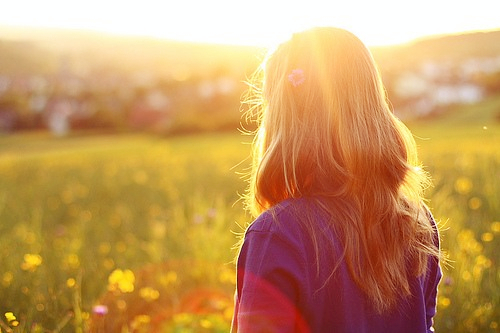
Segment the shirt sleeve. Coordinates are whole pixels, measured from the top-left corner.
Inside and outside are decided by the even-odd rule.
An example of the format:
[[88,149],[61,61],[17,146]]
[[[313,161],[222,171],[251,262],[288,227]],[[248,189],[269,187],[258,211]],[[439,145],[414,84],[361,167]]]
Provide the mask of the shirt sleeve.
[[[437,295],[438,285],[442,277],[442,273],[438,258],[432,257],[429,261],[429,265],[425,287],[426,316],[427,332],[434,332],[433,325],[433,319],[436,313],[437,299]],[[435,220],[429,212],[431,223],[435,231],[434,236],[434,243],[438,250],[440,246],[439,241],[439,235]]]
[[304,282],[304,263],[298,250],[293,243],[270,231],[250,231],[246,235],[238,260],[237,271],[237,285],[235,311],[232,332],[244,333],[253,332],[287,333],[292,332],[308,332],[306,324],[298,307],[300,289]]

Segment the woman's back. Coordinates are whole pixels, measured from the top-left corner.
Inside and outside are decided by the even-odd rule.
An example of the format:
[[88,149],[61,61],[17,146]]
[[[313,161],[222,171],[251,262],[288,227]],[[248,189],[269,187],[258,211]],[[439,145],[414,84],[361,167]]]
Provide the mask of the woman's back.
[[[243,241],[238,263],[238,288],[235,318],[243,332],[308,332],[364,332],[424,332],[430,328],[435,309],[437,285],[440,278],[439,261],[439,246],[435,224],[423,203],[423,192],[429,177],[421,168],[412,134],[389,108],[381,78],[368,48],[353,33],[337,28],[314,28],[294,35],[275,50],[265,61],[261,77],[252,86],[248,101],[254,103],[249,112],[256,112],[259,126],[253,144],[253,162],[246,199],[248,206],[258,218],[250,225]],[[274,329],[264,330],[253,327],[261,318]]]
[[[264,213],[255,220],[246,232],[245,239],[238,261],[238,284],[236,309],[233,331],[246,332],[351,332],[355,333],[370,332],[406,332],[430,332],[435,311],[436,289],[441,276],[441,272],[436,258],[428,261],[428,269],[425,275],[411,279],[410,286],[412,295],[400,299],[392,310],[383,314],[378,313],[364,293],[351,278],[348,267],[343,259],[343,244],[332,228],[327,214],[321,212],[311,199],[291,199],[279,204],[270,211]],[[317,256],[314,242],[307,234],[308,226],[301,221],[300,212],[317,211],[317,227],[321,232],[315,242],[320,242],[323,250]],[[428,221],[435,226],[431,216]]]

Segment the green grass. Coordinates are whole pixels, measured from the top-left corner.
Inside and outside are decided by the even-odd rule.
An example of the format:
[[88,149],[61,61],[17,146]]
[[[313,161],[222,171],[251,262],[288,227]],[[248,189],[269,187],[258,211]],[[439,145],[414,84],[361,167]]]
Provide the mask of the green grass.
[[[235,253],[230,250],[236,240],[232,231],[239,232],[248,219],[238,202],[238,193],[243,187],[243,182],[232,168],[245,158],[248,148],[240,144],[241,139],[233,135],[218,135],[164,139],[139,135],[76,137],[61,140],[40,133],[5,137],[0,140],[0,234],[2,265],[0,276],[0,313],[13,312],[25,331],[35,323],[39,329],[57,330],[58,325],[68,332],[88,330],[93,306],[106,301],[110,311],[118,302],[106,299],[109,287],[108,276],[116,269],[132,269],[140,280],[143,269],[157,271],[158,278],[169,273],[175,286],[153,281],[151,287],[158,291],[163,288],[168,295],[158,301],[167,302],[176,301],[166,306],[182,314],[182,299],[192,291],[201,288],[225,293],[227,304],[218,310],[227,326],[229,301],[234,289],[234,269],[231,263]],[[136,313],[126,314],[132,321]],[[125,318],[120,323],[129,324]]]
[[[249,146],[241,143],[251,139],[235,134],[215,134],[166,138],[135,134],[80,136],[58,139],[43,132],[0,137],[0,289],[0,325],[2,332],[146,332],[228,332],[235,281],[233,259],[236,254],[231,248],[237,240],[236,234],[251,219],[244,212],[238,196],[246,186],[238,173],[248,167]],[[443,118],[433,122],[409,124],[416,136],[423,162],[435,182],[427,192],[433,212],[441,223],[444,249],[448,252],[451,260],[440,288],[436,330],[440,332],[496,332],[500,323],[500,278],[497,265],[500,258],[500,128],[491,116],[468,119],[466,123]],[[106,305],[107,314],[92,311],[95,305]]]
[[500,258],[500,125],[497,116],[500,106],[500,99],[494,98],[475,106],[463,106],[452,114],[448,114],[431,122],[418,122],[410,125],[419,146],[420,156],[433,178],[433,186],[426,191],[432,211],[441,224],[442,247],[449,254],[450,264],[444,268],[444,277],[439,289],[438,312],[435,325],[437,332],[497,332],[500,324],[500,275],[498,269]]

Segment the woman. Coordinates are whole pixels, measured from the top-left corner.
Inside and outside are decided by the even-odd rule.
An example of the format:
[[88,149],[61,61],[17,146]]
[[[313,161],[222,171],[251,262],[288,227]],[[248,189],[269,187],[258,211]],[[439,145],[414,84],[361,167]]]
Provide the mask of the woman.
[[237,268],[237,285],[233,332],[431,332],[436,308],[437,287],[441,277],[439,262],[439,239],[435,222],[423,203],[422,192],[428,181],[427,176],[418,166],[415,143],[410,132],[389,109],[380,76],[370,52],[358,38],[348,31],[336,28],[315,28],[293,35],[290,40],[280,45],[265,61],[247,102],[255,103],[249,111],[258,116],[259,127],[254,140],[253,168],[246,200],[251,210],[258,216],[246,231],[239,254]]

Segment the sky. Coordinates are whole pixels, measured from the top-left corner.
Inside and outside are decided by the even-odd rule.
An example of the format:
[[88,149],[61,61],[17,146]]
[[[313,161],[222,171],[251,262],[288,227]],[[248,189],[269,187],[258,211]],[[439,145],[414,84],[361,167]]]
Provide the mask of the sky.
[[481,30],[500,29],[500,21],[495,0],[458,1],[454,0],[425,0],[415,1],[393,0],[304,0],[300,1],[260,0],[99,0],[74,1],[67,0],[9,0],[0,9],[0,25],[9,26],[54,27],[98,31],[116,34],[136,35],[197,42],[270,46],[288,37],[290,33],[314,26],[336,26],[352,31],[369,46],[398,44],[426,36]]

